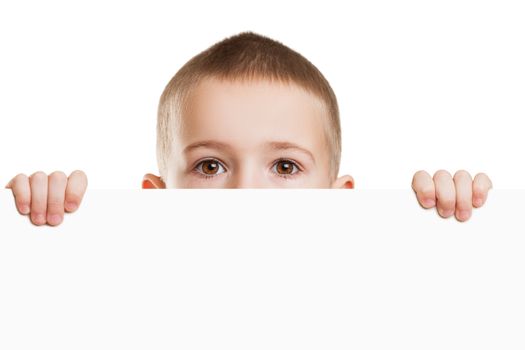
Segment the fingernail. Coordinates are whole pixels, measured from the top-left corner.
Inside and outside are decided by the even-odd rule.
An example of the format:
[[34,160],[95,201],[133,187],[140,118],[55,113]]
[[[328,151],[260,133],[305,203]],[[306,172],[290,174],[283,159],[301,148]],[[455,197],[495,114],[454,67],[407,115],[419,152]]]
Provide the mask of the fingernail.
[[58,225],[62,222],[62,217],[60,215],[56,214],[52,215],[49,215],[47,220],[49,224],[53,226]]
[[75,211],[78,207],[76,203],[72,202],[66,202],[65,205],[65,209],[68,211]]
[[431,207],[435,205],[435,200],[431,199],[425,199],[423,203],[424,203],[425,206],[430,207]]
[[460,210],[458,214],[458,218],[461,220],[467,220],[470,216],[470,211],[466,210]]
[[46,223],[46,219],[44,215],[42,214],[38,214],[33,217],[33,223],[37,224],[38,225],[42,225]]
[[29,214],[30,211],[29,206],[25,205],[22,205],[20,208],[20,212],[25,215]]
[[483,201],[481,197],[475,197],[473,203],[476,206],[481,206],[483,203]]
[[447,217],[451,216],[454,212],[453,210],[439,210],[439,211],[443,217]]

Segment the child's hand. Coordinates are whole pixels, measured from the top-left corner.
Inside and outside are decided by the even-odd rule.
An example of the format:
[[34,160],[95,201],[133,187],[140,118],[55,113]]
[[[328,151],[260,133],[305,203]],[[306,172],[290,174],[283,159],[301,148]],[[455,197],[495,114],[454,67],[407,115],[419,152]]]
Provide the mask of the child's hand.
[[54,172],[48,176],[42,172],[37,172],[28,177],[22,173],[13,178],[6,187],[12,190],[14,195],[17,208],[20,213],[24,215],[31,214],[30,217],[33,224],[38,225],[48,224],[54,226],[59,225],[63,220],[64,212],[72,212],[76,211],[81,202],[87,187],[87,178],[84,172],[80,171],[75,171],[68,177],[62,172]]
[[440,170],[435,173],[433,178],[425,171],[422,170],[415,173],[413,178],[412,187],[416,194],[420,205],[426,208],[431,208],[435,206],[437,200],[437,210],[441,216],[447,218],[454,214],[459,221],[465,221],[469,219],[471,215],[473,206],[477,208],[482,206],[485,202],[488,196],[488,192],[492,187],[492,182],[486,174],[482,173],[477,174],[473,180],[468,172],[464,170],[460,170],[456,172],[453,178],[450,173],[444,170]]

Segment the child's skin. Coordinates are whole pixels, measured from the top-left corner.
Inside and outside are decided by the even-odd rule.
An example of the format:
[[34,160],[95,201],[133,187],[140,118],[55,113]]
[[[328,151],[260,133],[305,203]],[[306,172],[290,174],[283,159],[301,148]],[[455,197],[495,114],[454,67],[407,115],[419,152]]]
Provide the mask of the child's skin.
[[[324,131],[327,118],[323,105],[318,98],[292,83],[286,84],[264,80],[246,81],[219,81],[208,77],[197,87],[189,101],[189,112],[183,119],[184,128],[176,135],[165,179],[150,173],[144,176],[142,188],[354,188],[354,179],[348,174],[336,178],[330,171],[330,152]],[[65,212],[73,212],[78,208],[87,187],[87,177],[82,171],[76,171],[67,178],[65,174],[56,172],[48,176],[40,171],[28,178],[21,173],[6,186],[13,191],[19,213],[29,215],[34,225],[57,225],[61,223]],[[413,178],[412,187],[421,206],[428,209],[436,206],[439,214],[445,218],[454,215],[460,222],[470,219],[473,207],[482,207],[493,184],[486,174],[480,173],[473,180],[467,171],[461,170],[452,175],[443,169],[432,176],[424,171],[417,171]]]

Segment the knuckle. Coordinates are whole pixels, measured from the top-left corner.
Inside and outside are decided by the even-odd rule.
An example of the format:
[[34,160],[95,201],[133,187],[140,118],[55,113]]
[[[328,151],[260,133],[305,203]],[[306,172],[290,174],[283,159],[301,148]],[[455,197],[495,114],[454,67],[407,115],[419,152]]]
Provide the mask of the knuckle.
[[427,172],[423,170],[418,170],[414,175],[412,179],[412,188],[415,189],[417,184],[421,179],[426,177],[429,176]]
[[67,177],[65,173],[61,171],[54,171],[48,176],[51,178],[60,180],[61,179],[67,179]]
[[451,175],[448,171],[444,169],[439,169],[441,170],[436,171],[434,177],[442,177],[447,176],[451,177]]
[[78,184],[79,182],[82,186],[83,187],[87,187],[88,185],[88,180],[87,175],[82,171],[80,170],[76,170],[72,172],[69,178],[70,180],[73,176],[76,180]]
[[416,172],[414,176],[417,177],[427,175],[429,174],[424,170],[420,170]]
[[471,177],[469,172],[465,170],[462,169],[457,171],[456,172],[454,175],[454,179],[455,179],[459,177],[469,177],[469,178]]
[[47,174],[42,171],[38,171],[34,173],[33,173],[30,178],[33,179],[38,178],[42,178],[47,177]]
[[488,175],[487,177],[486,173],[481,172],[477,174],[476,177],[484,177],[488,178]]
[[72,172],[70,176],[76,176],[81,177],[85,179],[87,179],[87,177],[85,173],[81,170],[76,170]]
[[481,183],[485,183],[487,188],[492,188],[493,186],[491,179],[484,173],[479,173],[475,176],[474,180],[476,184]]
[[19,181],[24,180],[28,177],[25,174],[21,173],[19,174],[17,174],[13,179],[14,182],[18,182]]

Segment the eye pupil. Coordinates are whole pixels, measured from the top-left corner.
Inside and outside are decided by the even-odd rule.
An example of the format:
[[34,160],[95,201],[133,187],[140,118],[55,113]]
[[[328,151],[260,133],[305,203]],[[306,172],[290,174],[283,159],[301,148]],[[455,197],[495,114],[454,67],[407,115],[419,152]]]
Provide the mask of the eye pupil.
[[294,166],[291,162],[281,161],[277,163],[277,171],[281,174],[291,174],[293,171],[293,166]]
[[202,167],[204,173],[210,175],[216,174],[219,166],[218,167],[218,163],[215,161],[209,160],[203,162]]

